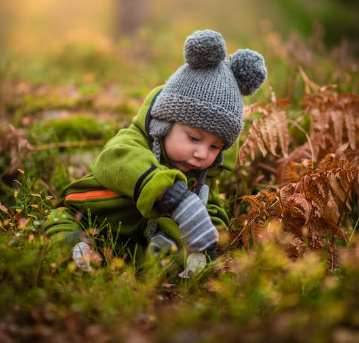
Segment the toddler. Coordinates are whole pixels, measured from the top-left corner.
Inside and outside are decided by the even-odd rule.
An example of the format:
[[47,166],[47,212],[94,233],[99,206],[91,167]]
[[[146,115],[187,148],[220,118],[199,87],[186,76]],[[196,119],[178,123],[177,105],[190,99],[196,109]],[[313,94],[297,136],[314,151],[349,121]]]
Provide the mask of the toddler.
[[149,255],[156,255],[184,248],[188,253],[207,252],[211,257],[218,240],[218,228],[227,228],[229,220],[221,201],[216,180],[224,169],[232,170],[235,166],[238,153],[237,139],[242,129],[243,102],[241,96],[253,94],[265,81],[267,73],[263,57],[259,53],[249,50],[239,50],[227,60],[225,42],[219,33],[209,30],[195,32],[187,38],[184,47],[185,64],[176,71],[164,85],[156,88],[148,95],[129,128],[123,129],[107,143],[92,165],[90,174],[68,185],[63,191],[59,207],[51,212],[45,224],[45,231],[50,238],[53,248],[64,261],[72,256],[80,269],[91,271],[90,261],[82,256],[89,254],[94,244],[112,249],[116,255],[125,253],[140,262],[144,261],[146,249]]

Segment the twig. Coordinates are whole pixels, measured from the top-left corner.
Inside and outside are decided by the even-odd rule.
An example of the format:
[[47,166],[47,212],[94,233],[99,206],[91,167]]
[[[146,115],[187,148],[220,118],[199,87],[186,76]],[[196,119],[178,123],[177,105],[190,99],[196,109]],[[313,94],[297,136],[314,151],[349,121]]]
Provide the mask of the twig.
[[226,252],[238,239],[243,233],[246,227],[244,227],[239,233],[226,248],[224,252]]
[[311,87],[316,91],[320,89],[320,86],[315,83],[308,78],[308,77],[301,66],[298,66],[298,70],[305,83],[306,89],[306,93],[309,94],[310,92],[309,87]]
[[274,174],[276,174],[276,169],[265,164],[260,162],[260,163],[257,164],[257,166],[269,171],[273,173]]

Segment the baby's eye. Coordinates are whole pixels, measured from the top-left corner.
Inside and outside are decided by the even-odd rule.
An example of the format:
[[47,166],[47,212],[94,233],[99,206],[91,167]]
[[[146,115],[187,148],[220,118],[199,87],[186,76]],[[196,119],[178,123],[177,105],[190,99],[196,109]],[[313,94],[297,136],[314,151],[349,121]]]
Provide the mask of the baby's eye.
[[194,142],[198,142],[200,140],[198,138],[192,135],[188,135],[188,136],[190,140],[190,141]]
[[216,145],[211,145],[211,149],[216,150],[221,150],[221,147],[220,147]]

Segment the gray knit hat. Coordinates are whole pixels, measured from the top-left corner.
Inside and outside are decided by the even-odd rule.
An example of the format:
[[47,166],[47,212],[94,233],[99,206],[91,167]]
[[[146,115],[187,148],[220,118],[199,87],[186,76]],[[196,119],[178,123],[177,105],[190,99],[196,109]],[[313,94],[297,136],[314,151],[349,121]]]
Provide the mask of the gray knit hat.
[[153,119],[150,125],[150,134],[154,137],[159,138],[169,132],[173,123],[177,122],[201,129],[216,135],[223,139],[226,149],[234,144],[242,130],[243,105],[242,96],[254,94],[266,79],[267,73],[263,57],[259,53],[249,50],[239,50],[230,57],[229,61],[225,60],[226,56],[226,45],[220,33],[209,30],[195,32],[187,38],[184,47],[184,58],[186,63],[172,75],[157,98],[151,112]]

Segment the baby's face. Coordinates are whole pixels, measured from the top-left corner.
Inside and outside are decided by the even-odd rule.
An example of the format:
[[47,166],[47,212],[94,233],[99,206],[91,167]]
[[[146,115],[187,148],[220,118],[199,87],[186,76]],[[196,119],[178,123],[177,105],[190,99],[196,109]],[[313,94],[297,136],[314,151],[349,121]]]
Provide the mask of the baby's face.
[[208,132],[179,123],[175,123],[169,133],[165,136],[164,141],[165,149],[168,157],[171,161],[172,165],[183,172],[186,172],[193,169],[205,169],[212,165],[221,150],[224,146],[224,143],[221,138]]

